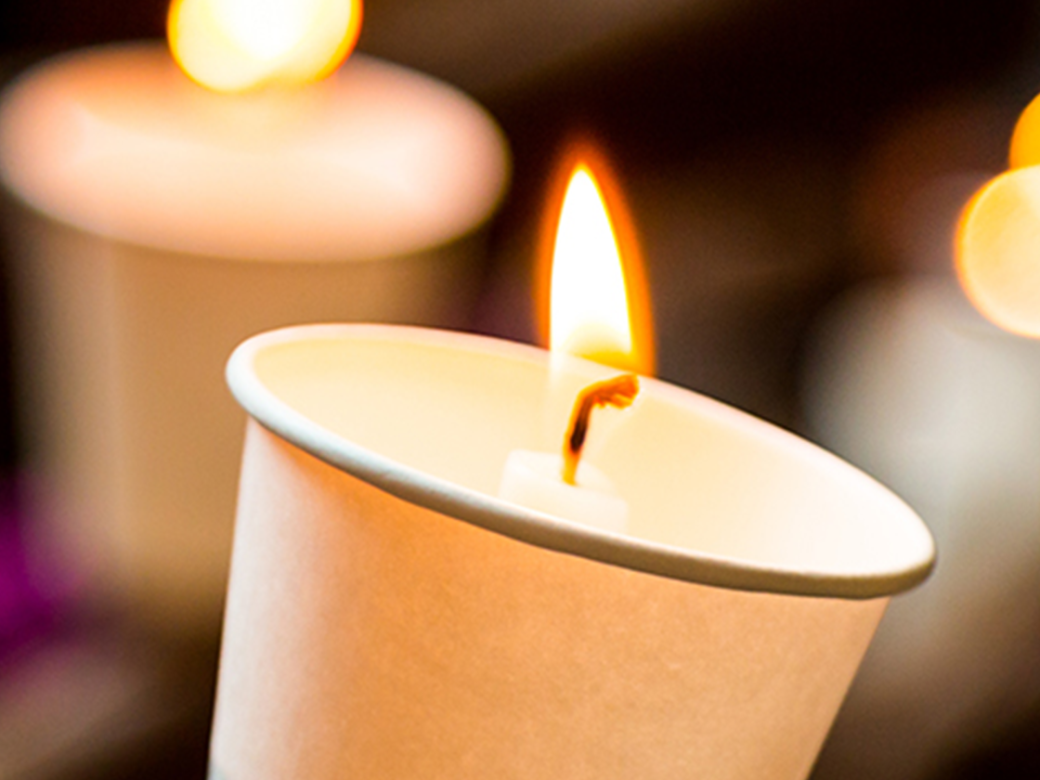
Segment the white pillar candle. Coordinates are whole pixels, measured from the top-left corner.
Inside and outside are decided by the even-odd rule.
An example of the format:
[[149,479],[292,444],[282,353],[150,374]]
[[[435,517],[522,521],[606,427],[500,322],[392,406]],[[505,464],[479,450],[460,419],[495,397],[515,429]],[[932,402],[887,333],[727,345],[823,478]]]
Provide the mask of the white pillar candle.
[[299,89],[230,96],[209,92],[182,75],[161,43],[124,45],[74,53],[45,63],[21,78],[4,97],[0,128],[0,171],[10,192],[26,207],[14,215],[20,366],[34,467],[44,474],[48,533],[94,573],[97,587],[143,606],[141,614],[169,622],[217,624],[223,597],[234,501],[235,463],[241,440],[241,416],[220,382],[222,364],[236,343],[263,329],[307,321],[340,320],[455,323],[465,316],[480,241],[469,237],[495,208],[507,178],[507,156],[501,132],[481,107],[447,85],[400,67],[358,55],[328,80]]
[[932,567],[934,551],[929,533],[907,505],[873,480],[806,441],[719,403],[652,379],[642,380],[641,402],[621,419],[597,457],[631,507],[627,535],[606,533],[504,501],[494,495],[506,457],[517,449],[545,450],[539,429],[550,383],[571,394],[616,372],[585,360],[558,358],[552,372],[543,350],[475,336],[392,326],[297,327],[254,337],[236,351],[227,369],[232,392],[252,416],[244,458],[211,756],[214,776],[225,778],[423,777],[431,780],[506,777],[554,780],[702,777],[756,780],[799,780],[807,774],[890,595],[920,582]]

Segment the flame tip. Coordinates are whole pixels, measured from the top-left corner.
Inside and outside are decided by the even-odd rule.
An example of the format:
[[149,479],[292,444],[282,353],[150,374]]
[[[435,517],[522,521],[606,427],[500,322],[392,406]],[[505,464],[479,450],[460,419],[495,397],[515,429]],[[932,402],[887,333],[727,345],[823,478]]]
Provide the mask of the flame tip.
[[646,322],[633,323],[634,313],[645,307],[645,289],[631,289],[639,274],[631,266],[638,263],[638,252],[630,236],[619,236],[617,213],[622,204],[610,200],[609,170],[596,154],[582,150],[569,158],[568,173],[552,246],[549,334],[550,348],[598,361],[628,371],[648,374],[652,369],[651,350],[645,345],[648,328],[638,329]]

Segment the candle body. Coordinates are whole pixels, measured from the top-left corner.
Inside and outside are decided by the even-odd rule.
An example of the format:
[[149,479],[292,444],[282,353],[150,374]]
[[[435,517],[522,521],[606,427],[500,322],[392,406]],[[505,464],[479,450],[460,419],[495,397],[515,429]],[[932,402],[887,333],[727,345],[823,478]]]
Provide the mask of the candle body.
[[248,432],[211,754],[216,777],[264,780],[298,776],[322,780],[347,777],[421,777],[433,780],[485,780],[489,777],[520,777],[530,780],[725,778],[733,780],[804,780],[888,599],[859,601],[760,594],[692,585],[522,544],[390,495],[328,465],[253,424]]
[[628,510],[627,503],[617,495],[611,482],[601,470],[587,462],[579,463],[575,485],[566,484],[561,478],[562,456],[525,450],[515,450],[507,457],[498,493],[499,497],[526,507],[597,528],[620,533],[626,529]]
[[[6,185],[19,202],[6,211],[14,241],[18,367],[31,467],[41,475],[39,543],[60,545],[70,564],[85,568],[95,590],[151,622],[214,631],[219,622],[226,582],[242,417],[221,383],[222,366],[236,343],[262,329],[306,321],[355,320],[457,323],[464,322],[483,243],[476,228],[491,211],[505,180],[506,158],[499,131],[480,109],[450,88],[394,66],[364,61],[307,95],[228,105],[179,76],[160,45],[136,45],[69,56],[29,73],[6,98],[0,124],[0,160]],[[400,158],[384,170],[363,167],[370,143],[369,166]]]

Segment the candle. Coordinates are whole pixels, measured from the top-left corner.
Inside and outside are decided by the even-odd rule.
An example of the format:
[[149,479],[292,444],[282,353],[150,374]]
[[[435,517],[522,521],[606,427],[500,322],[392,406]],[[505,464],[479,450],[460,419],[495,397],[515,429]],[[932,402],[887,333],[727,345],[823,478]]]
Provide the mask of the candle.
[[652,379],[642,379],[641,402],[613,432],[598,458],[630,505],[627,534],[611,534],[506,502],[494,496],[503,462],[516,448],[536,449],[544,395],[552,382],[573,393],[614,371],[580,359],[559,360],[550,378],[550,355],[537,349],[474,336],[389,326],[327,325],[277,331],[251,339],[236,352],[227,370],[232,390],[252,416],[246,443],[211,756],[215,769],[226,777],[357,776],[618,778],[683,776],[693,766],[706,777],[805,778],[890,595],[921,581],[932,565],[932,540],[911,509],[871,479],[803,440],[723,405]]
[[[553,257],[550,343],[555,351],[585,357],[626,369],[636,364],[636,355],[648,353],[635,347],[629,315],[629,298],[618,244],[602,190],[589,163],[582,159],[576,164],[568,180],[555,237]],[[629,508],[606,475],[590,462],[579,462],[591,420],[591,410],[597,406],[629,407],[638,392],[638,383],[631,374],[600,383],[582,392],[575,404],[564,440],[562,455],[516,449],[507,456],[498,493],[501,498],[533,509],[616,532],[624,532]]]
[[671,778],[689,776],[791,780],[806,777],[890,596],[925,579],[935,560],[931,535],[910,508],[872,479],[810,443],[722,404],[651,378],[639,378],[640,400],[620,418],[596,456],[630,510],[624,535],[503,500],[496,494],[505,461],[518,450],[551,451],[540,431],[548,398],[574,398],[591,385],[616,379],[617,369],[568,355],[472,335],[387,325],[314,325],[274,331],[249,339],[233,353],[226,372],[232,392],[249,414],[211,752],[211,773],[219,778],[379,777]]
[[[44,478],[38,515],[69,560],[89,569],[96,594],[134,607],[137,616],[177,627],[217,627],[226,581],[242,416],[219,379],[228,353],[243,338],[264,329],[308,321],[349,320],[452,324],[464,321],[482,243],[477,229],[495,207],[506,181],[506,150],[500,130],[481,108],[451,87],[395,65],[356,55],[324,81],[295,87],[304,44],[285,49],[262,68],[250,59],[240,70],[261,82],[250,93],[212,92],[181,72],[163,45],[128,44],[78,52],[44,63],[21,78],[5,96],[0,121],[0,174],[15,199],[18,347],[32,466]],[[327,3],[288,3],[289,23],[253,31],[285,46],[285,30],[318,32],[318,76],[344,51],[327,51]],[[186,34],[198,18],[233,19],[239,6],[196,8],[185,0],[170,24]],[[297,24],[291,14],[308,8],[319,14],[313,24]],[[185,37],[178,46],[182,60],[198,60]],[[234,39],[222,26],[205,40]],[[238,60],[223,54],[222,62],[235,74]],[[265,18],[253,3],[245,20]],[[349,40],[350,23],[339,30]]]
[[233,95],[207,91],[183,75],[160,44],[125,44],[71,54],[45,63],[18,81],[4,102],[0,163],[5,183],[20,200],[49,217],[87,233],[145,247],[199,256],[283,262],[362,261],[419,254],[463,235],[483,220],[501,192],[505,170],[501,135],[485,113],[456,90],[401,67],[362,56],[354,56],[334,78],[299,91]]
[[[1001,330],[980,313],[1021,333],[1038,328],[1035,270],[1037,221],[1030,203],[1030,176],[1018,170],[983,188],[963,210],[969,192],[981,185],[978,171],[963,171],[924,179],[920,172],[899,178],[912,209],[889,209],[889,235],[901,237],[896,255],[915,273],[863,282],[831,306],[808,353],[805,419],[816,439],[895,488],[925,519],[943,552],[942,565],[925,586],[888,610],[818,768],[820,776],[883,776],[892,780],[931,776],[981,730],[995,734],[1020,718],[1032,701],[1019,670],[1034,653],[1032,640],[1020,630],[1037,615],[1035,576],[1040,548],[1040,487],[1035,476],[1040,465],[1040,344]],[[1012,147],[1012,166],[1026,165],[1035,137],[1037,104],[1022,115]],[[953,274],[953,237],[959,221],[960,288]],[[899,729],[877,727],[898,721]]]

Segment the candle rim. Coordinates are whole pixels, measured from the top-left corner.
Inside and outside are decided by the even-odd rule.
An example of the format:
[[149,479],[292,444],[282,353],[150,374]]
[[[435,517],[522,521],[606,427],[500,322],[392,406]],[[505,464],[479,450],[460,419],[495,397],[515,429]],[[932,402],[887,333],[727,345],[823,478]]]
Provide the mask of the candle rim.
[[[724,420],[746,431],[750,425],[760,435],[780,437],[809,457],[818,458],[824,468],[838,469],[883,491],[897,508],[901,505],[908,521],[918,522],[928,542],[926,552],[905,566],[868,573],[839,574],[779,566],[596,529],[517,505],[412,467],[337,435],[279,398],[254,371],[254,360],[266,349],[302,340],[336,340],[346,337],[412,341],[434,345],[451,346],[543,364],[550,353],[540,348],[480,335],[409,326],[364,324],[318,324],[287,327],[262,333],[243,342],[230,357],[225,374],[229,388],[241,407],[261,426],[318,459],[400,499],[524,543],[654,575],[704,585],[737,590],[824,598],[867,599],[891,596],[922,583],[935,568],[936,552],[930,532],[913,510],[887,487],[832,453],[770,423],[709,397],[653,378],[641,377],[644,389],[666,400],[692,397],[722,415]],[[566,356],[568,360],[589,363],[581,358]]]

